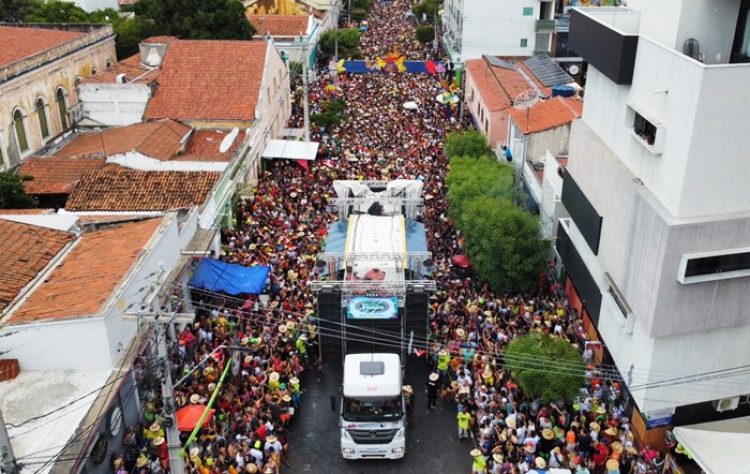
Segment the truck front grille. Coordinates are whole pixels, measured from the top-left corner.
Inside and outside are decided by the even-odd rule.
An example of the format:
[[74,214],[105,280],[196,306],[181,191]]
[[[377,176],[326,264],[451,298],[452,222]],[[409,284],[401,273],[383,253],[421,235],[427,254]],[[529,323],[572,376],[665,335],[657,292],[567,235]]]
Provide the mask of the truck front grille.
[[358,444],[387,444],[391,442],[398,430],[397,429],[385,430],[347,430],[354,442]]

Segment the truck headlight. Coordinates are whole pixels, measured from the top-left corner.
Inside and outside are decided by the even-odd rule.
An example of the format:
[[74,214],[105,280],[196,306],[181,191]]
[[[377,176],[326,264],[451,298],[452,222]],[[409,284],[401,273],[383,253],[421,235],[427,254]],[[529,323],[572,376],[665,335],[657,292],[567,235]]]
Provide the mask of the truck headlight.
[[343,453],[346,454],[354,454],[354,449],[352,448],[343,448]]
[[397,454],[398,454],[402,453],[404,448],[402,447],[392,448],[392,453]]

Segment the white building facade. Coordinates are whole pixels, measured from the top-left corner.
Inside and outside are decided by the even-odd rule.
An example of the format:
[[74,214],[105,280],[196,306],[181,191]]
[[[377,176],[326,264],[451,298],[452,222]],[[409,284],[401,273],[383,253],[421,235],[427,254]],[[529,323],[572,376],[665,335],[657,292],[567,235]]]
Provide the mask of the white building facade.
[[550,50],[554,21],[555,0],[446,0],[444,4],[443,19],[443,41],[446,51],[454,62],[462,62],[466,60],[479,58],[483,55],[506,56],[529,56]]
[[750,364],[750,202],[747,106],[750,101],[750,3],[746,0],[631,0],[626,8],[580,8],[571,11],[571,47],[589,63],[583,119],[573,122],[570,140],[570,158],[565,176],[561,199],[570,217],[559,221],[556,249],[566,268],[574,300],[582,302],[583,311],[623,376],[643,420],[657,416],[676,426],[750,414],[750,372],[726,370]]

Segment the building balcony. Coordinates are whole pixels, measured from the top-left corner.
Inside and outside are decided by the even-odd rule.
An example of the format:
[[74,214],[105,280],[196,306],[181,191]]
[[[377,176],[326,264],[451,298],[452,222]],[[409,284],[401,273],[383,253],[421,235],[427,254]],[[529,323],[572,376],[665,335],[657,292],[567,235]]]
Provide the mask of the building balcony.
[[550,32],[554,31],[555,27],[555,19],[541,19],[536,21],[536,32]]
[[638,33],[640,14],[634,11],[621,8],[600,8],[575,8],[570,10],[570,49],[575,51],[588,62],[610,79],[620,85],[628,85],[632,83],[637,49],[639,40]]

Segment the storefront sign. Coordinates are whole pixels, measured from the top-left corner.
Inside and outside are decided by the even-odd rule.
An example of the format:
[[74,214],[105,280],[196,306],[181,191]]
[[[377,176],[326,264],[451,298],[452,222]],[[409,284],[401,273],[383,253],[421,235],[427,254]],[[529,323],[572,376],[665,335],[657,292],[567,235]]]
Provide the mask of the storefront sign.
[[398,315],[398,297],[383,297],[379,298],[367,297],[353,297],[348,304],[347,319],[360,320],[370,320],[397,319]]

